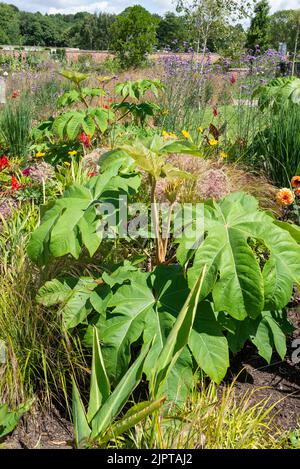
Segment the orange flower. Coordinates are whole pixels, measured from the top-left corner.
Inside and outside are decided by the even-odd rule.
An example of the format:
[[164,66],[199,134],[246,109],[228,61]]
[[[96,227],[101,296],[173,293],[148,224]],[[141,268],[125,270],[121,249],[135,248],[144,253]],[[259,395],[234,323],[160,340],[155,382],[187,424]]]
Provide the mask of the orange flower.
[[292,186],[297,188],[300,187],[300,176],[294,176],[291,181],[291,184]]
[[290,189],[286,188],[283,188],[278,191],[276,198],[277,203],[283,206],[287,206],[292,204],[294,201],[294,197],[293,193]]
[[300,197],[300,187],[298,187],[294,189],[294,194],[298,197]]

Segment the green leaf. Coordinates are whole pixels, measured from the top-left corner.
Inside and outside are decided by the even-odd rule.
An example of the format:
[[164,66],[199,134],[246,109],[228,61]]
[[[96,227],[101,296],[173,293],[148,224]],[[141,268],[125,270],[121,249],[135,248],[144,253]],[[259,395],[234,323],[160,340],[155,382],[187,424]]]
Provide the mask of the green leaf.
[[289,233],[298,244],[300,244],[300,227],[297,225],[287,222],[280,221],[278,220],[274,220],[274,224],[285,230],[289,232]]
[[58,106],[62,106],[70,105],[78,101],[79,99],[79,93],[77,90],[73,89],[71,90],[66,92],[61,96],[59,98],[57,102]]
[[42,219],[41,224],[32,235],[28,247],[28,253],[32,261],[42,264],[47,263],[50,256],[59,257],[69,254],[73,255],[73,257],[78,258],[81,252],[82,246],[86,246],[92,256],[102,242],[102,233],[98,230],[100,223],[100,215],[97,211],[97,203],[118,200],[118,196],[120,192],[129,193],[138,189],[140,182],[140,177],[135,174],[121,177],[116,175],[118,169],[112,168],[111,170],[104,173],[97,177],[91,178],[85,186],[81,186],[77,184],[72,185],[65,191],[64,196],[53,203],[45,213]]
[[90,394],[88,410],[87,414],[87,418],[88,422],[91,422],[93,418],[100,408],[106,401],[110,394],[110,384],[107,376],[105,367],[101,351],[99,339],[96,327],[94,328],[93,341],[93,349],[92,370],[91,379]]
[[286,337],[284,333],[279,325],[273,317],[271,312],[267,311],[269,312],[263,312],[262,314],[264,319],[267,321],[272,333],[274,344],[277,351],[282,360],[283,360],[286,354],[287,349],[286,344]]
[[88,423],[85,410],[76,384],[74,379],[72,377],[72,414],[73,418],[74,430],[75,442],[78,449],[85,443],[89,440],[91,434],[91,430]]
[[121,411],[128,399],[130,395],[139,383],[142,377],[143,365],[151,344],[144,349],[133,364],[128,370],[110,396],[96,414],[91,423],[92,427],[92,432],[91,436],[94,440],[101,435],[109,426],[113,420]]
[[98,97],[107,95],[106,94],[106,92],[101,88],[82,88],[81,92],[84,97],[90,96],[88,97],[94,97],[98,96]]
[[103,154],[102,154],[99,160],[99,164],[102,172],[109,170],[113,167],[113,168],[117,168],[118,171],[121,170],[125,172],[129,172],[130,168],[133,168],[134,159],[129,156],[128,154],[121,150],[112,150]]
[[56,118],[55,119],[53,123],[53,132],[57,133],[60,138],[63,139],[66,135],[66,131],[67,125],[69,121],[73,116],[73,112],[69,111],[62,114],[61,114]]
[[78,84],[88,78],[88,75],[76,71],[70,70],[63,70],[59,72],[59,74],[73,82],[73,83]]
[[256,329],[255,325],[255,321],[251,320],[249,317],[241,321],[235,320],[235,331],[227,334],[227,338],[230,349],[234,354],[242,350],[247,340],[249,340],[251,336],[255,334]]
[[202,285],[205,275],[205,267],[199,278],[195,283],[184,305],[181,310],[156,362],[153,371],[153,393],[156,397],[161,391],[161,387],[170,371],[172,367],[176,362],[180,354],[186,345],[187,345],[194,321],[198,304]]
[[187,140],[175,140],[168,143],[165,143],[162,148],[162,152],[169,153],[180,153],[187,154],[200,157],[204,157],[203,151],[198,148],[195,144]]
[[197,312],[193,330],[192,329],[188,344],[195,359],[198,365],[212,380],[218,384],[221,382],[225,375],[229,366],[229,359],[228,344],[226,339],[222,333],[221,327],[217,321],[211,305],[208,301],[200,303]]
[[[94,114],[96,122],[100,129],[103,133],[107,130],[108,126],[108,124],[109,114],[107,110],[99,108],[97,108]],[[110,119],[113,119],[113,114],[111,110],[111,114]]]
[[76,112],[74,111],[72,116],[69,120],[66,127],[66,133],[67,137],[71,140],[74,140],[78,135],[80,133],[81,127],[84,123],[85,115],[83,112]]
[[21,405],[14,411],[9,411],[7,404],[0,404],[0,438],[2,438],[10,433],[14,430],[23,414],[29,410],[34,400],[32,399]]
[[[205,298],[211,291],[213,299],[215,312],[224,311],[240,321],[249,316],[255,319],[265,309],[280,309],[286,305],[290,298],[293,284],[298,284],[300,279],[300,248],[288,232],[275,224],[273,218],[257,209],[257,202],[253,197],[240,193],[235,193],[225,197],[220,203],[212,202],[205,210],[204,229],[206,233],[206,237],[195,252],[193,265],[188,271],[189,282],[191,286],[200,273],[203,265],[207,265],[207,273],[203,286],[201,298]],[[269,252],[269,257],[262,272],[254,253],[249,245],[248,240],[253,238],[264,243]],[[184,238],[180,247],[180,258],[184,260],[183,250]]]
[[131,274],[131,285],[122,285],[112,297],[107,306],[113,308],[110,319],[106,320],[100,331],[100,336],[104,346],[103,350],[105,361],[109,371],[109,375],[115,380],[122,376],[128,367],[131,357],[131,344],[137,340],[143,332],[146,326],[147,317],[155,302],[153,295],[147,284],[147,274],[140,273],[135,277]]
[[258,325],[255,334],[251,338],[252,342],[257,348],[260,355],[269,363],[271,362],[274,344],[272,332],[270,327],[266,318],[262,318]]
[[95,127],[96,129],[95,123],[91,116],[86,116],[83,121],[82,123],[82,127],[85,133],[91,137],[93,137],[93,136],[95,132]]
[[64,325],[68,330],[75,327],[79,324],[84,322],[92,310],[92,305],[88,302],[94,290],[98,285],[92,278],[86,277],[80,277],[73,288],[70,288],[66,283],[62,283],[55,279],[46,283],[38,292],[37,301],[45,306],[49,306],[57,304],[61,304],[60,314],[62,314]]
[[149,401],[141,402],[134,406],[130,408],[123,418],[112,426],[108,431],[105,436],[101,438],[99,444],[103,446],[111,440],[116,438],[121,435],[125,433],[130,429],[142,421],[148,416],[151,415],[159,409],[163,404],[166,398],[162,398],[155,401]]
[[70,295],[72,291],[71,287],[65,282],[62,282],[57,279],[55,279],[46,282],[39,290],[36,298],[37,302],[46,306],[52,306],[57,304],[62,303],[67,300]]

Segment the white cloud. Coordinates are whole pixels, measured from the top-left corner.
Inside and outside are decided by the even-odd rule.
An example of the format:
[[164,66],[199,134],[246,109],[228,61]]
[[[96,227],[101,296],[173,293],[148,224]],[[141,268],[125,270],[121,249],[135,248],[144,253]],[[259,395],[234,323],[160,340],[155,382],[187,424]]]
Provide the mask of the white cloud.
[[299,2],[299,0],[272,0],[270,1],[269,2],[271,7],[271,11],[274,12],[280,10],[294,9],[298,9],[300,7]]
[[108,1],[104,0],[100,1],[90,0],[25,0],[11,0],[4,3],[11,3],[15,5],[21,10],[34,12],[38,11],[42,13],[73,13],[85,11],[91,12],[102,11],[114,13],[118,13],[125,9],[126,7],[138,4],[142,5],[149,10],[153,12],[163,13],[163,12],[174,9],[174,4],[172,0],[122,0]]
[[[120,0],[110,1],[104,0],[100,1],[90,0],[8,0],[4,3],[12,3],[22,10],[34,12],[39,11],[42,13],[74,13],[84,11],[94,12],[97,11],[102,11],[114,13],[118,13],[128,6],[140,4],[152,12],[162,13],[175,9],[175,0]],[[299,8],[299,0],[269,0],[272,12],[282,9],[294,9]]]

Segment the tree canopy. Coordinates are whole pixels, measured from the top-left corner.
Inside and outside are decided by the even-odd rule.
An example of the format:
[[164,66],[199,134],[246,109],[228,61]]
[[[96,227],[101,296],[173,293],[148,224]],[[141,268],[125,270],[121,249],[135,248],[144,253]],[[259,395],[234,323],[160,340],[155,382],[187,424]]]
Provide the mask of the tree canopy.
[[[165,48],[174,51],[202,50],[206,48],[211,51],[231,55],[234,50],[245,48],[246,32],[241,23],[242,17],[249,13],[252,0],[177,0],[177,6],[181,13],[167,12],[162,16],[150,13],[139,5],[128,8],[118,15],[102,12],[97,13],[79,12],[75,14],[47,14],[23,12],[13,5],[0,3],[0,44],[25,45],[33,45],[51,47],[71,47],[89,50],[117,50],[121,43],[126,44],[128,56],[129,34],[138,37],[145,25],[148,32],[146,52],[155,46],[160,50]],[[250,28],[247,35],[247,46],[254,49],[257,44],[263,50],[270,47],[278,49],[279,42],[286,42],[288,50],[293,53],[299,28],[299,10],[283,10],[270,15],[267,0],[261,0],[256,3]]]

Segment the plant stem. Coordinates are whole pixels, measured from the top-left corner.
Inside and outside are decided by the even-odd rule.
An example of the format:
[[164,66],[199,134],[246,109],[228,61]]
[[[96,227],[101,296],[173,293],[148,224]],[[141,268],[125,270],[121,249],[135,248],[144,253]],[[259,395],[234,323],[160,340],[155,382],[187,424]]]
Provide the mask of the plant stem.
[[156,198],[156,181],[154,177],[150,175],[151,195],[151,204],[154,230],[156,246],[156,263],[159,264],[163,263],[165,261],[164,252],[161,236],[161,234],[159,228],[159,216]]

